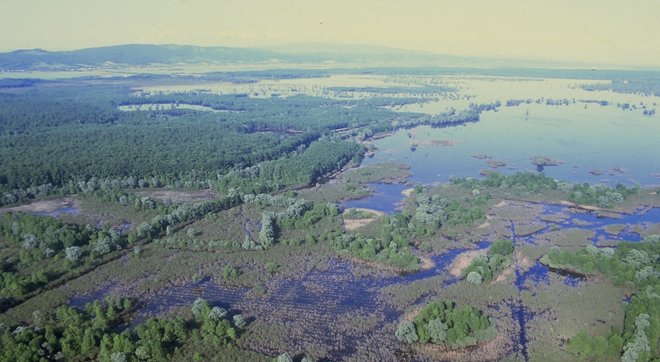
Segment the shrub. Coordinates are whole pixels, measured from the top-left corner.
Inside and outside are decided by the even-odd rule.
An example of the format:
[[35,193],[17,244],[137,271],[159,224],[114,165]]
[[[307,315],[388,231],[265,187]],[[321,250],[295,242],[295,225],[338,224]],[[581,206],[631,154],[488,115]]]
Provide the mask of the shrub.
[[410,321],[405,321],[400,323],[395,333],[396,338],[400,341],[410,344],[419,340],[418,336],[415,329],[415,325]]

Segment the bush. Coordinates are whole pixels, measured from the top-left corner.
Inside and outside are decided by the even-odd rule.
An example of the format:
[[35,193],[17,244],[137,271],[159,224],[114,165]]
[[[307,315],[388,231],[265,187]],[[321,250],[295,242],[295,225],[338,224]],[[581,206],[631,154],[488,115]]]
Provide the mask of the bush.
[[512,254],[514,250],[514,246],[512,241],[510,240],[500,240],[495,242],[490,246],[490,247],[488,251],[488,255],[492,255],[497,254],[505,256]]
[[469,282],[475,285],[480,285],[482,282],[482,277],[478,272],[474,271],[468,273],[466,279]]
[[293,362],[293,360],[287,352],[281,354],[277,357],[276,362]]
[[400,341],[410,344],[419,340],[419,338],[416,332],[415,325],[410,321],[405,321],[400,323],[395,333],[396,338]]

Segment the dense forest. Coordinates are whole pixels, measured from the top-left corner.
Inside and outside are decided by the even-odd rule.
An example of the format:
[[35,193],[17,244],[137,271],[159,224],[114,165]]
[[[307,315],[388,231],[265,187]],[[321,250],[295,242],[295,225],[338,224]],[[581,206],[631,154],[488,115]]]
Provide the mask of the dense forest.
[[[440,125],[477,120],[481,111],[493,109],[493,105],[475,106],[466,112],[450,112],[434,117],[417,114],[395,113],[384,106],[420,101],[414,98],[376,98],[339,100],[306,96],[251,98],[241,94],[221,95],[202,92],[144,94],[133,90],[126,85],[118,86],[112,81],[59,81],[28,83],[24,86],[8,85],[0,95],[0,191],[5,192],[0,203],[10,204],[54,193],[73,193],[79,191],[79,183],[104,180],[122,183],[126,187],[161,187],[167,185],[179,187],[208,187],[230,171],[239,171],[262,162],[281,158],[304,149],[321,136],[340,129],[339,137],[347,137],[346,131],[370,135],[377,131],[423,124]],[[287,161],[260,164],[261,171],[275,183],[311,183],[323,173],[334,170],[337,163],[346,163],[345,156],[335,155],[339,159],[322,161],[314,170],[288,170],[301,175],[281,175],[279,170]],[[161,109],[157,107],[140,111],[121,111],[120,106],[144,104],[181,104],[207,107],[212,111],[178,108]],[[287,73],[277,73],[268,77],[289,77]],[[442,92],[444,88],[433,89]]]

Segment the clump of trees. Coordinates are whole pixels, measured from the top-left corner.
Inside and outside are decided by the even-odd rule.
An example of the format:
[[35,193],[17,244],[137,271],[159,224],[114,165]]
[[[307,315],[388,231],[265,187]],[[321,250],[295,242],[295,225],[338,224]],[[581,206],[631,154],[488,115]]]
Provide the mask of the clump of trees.
[[51,217],[33,215],[22,213],[7,213],[0,218],[0,246],[3,250],[0,266],[0,310],[4,310],[34,291],[67,273],[82,263],[92,262],[113,251],[123,248],[126,244],[126,239],[118,230],[110,228],[98,229],[88,225],[67,224]]
[[511,264],[511,255],[514,250],[514,246],[512,240],[500,240],[493,243],[489,249],[487,255],[480,255],[474,258],[470,265],[462,271],[462,275],[466,278],[467,281],[473,284],[478,285],[485,281],[489,281]]
[[[240,314],[229,317],[229,313],[223,308],[213,307],[203,299],[196,300],[191,307],[192,318],[159,319],[153,318],[131,330],[120,331],[119,327],[129,321],[138,304],[136,300],[125,298],[109,298],[102,302],[98,301],[88,304],[81,310],[72,307],[64,306],[51,312],[35,311],[30,325],[23,325],[0,329],[0,359],[8,361],[70,360],[131,361],[154,360],[179,360],[187,358],[179,354],[184,346],[211,346],[216,349],[229,348],[245,326],[245,321]],[[202,347],[195,350],[202,350],[206,347]]]
[[505,175],[495,172],[490,172],[484,179],[464,178],[453,178],[451,183],[472,189],[477,189],[485,187],[509,189],[526,192],[535,193],[545,190],[552,190],[557,189],[557,182],[553,179],[548,177],[541,173],[521,172],[511,175]]
[[473,205],[467,206],[463,203],[453,200],[449,200],[438,194],[430,194],[428,190],[424,187],[419,186],[415,189],[415,193],[417,207],[411,221],[414,223],[417,236],[432,235],[444,224],[449,225],[469,225],[485,217],[485,213],[480,206],[485,197],[478,196]]
[[404,321],[399,324],[395,334],[398,339],[405,343],[431,343],[441,345],[450,349],[455,349],[473,346],[482,341],[492,339],[497,333],[494,322],[470,305],[458,308],[454,302],[445,300],[436,300],[424,307],[412,321]]
[[260,193],[274,191],[286,186],[299,185],[311,185],[327,174],[339,170],[350,161],[359,162],[363,156],[365,150],[362,146],[352,142],[323,139],[313,143],[303,151],[281,159],[263,162],[255,166],[241,170],[231,171],[217,181],[217,189],[222,192],[226,192],[231,189],[240,190],[244,193]]
[[333,217],[338,215],[339,211],[335,204],[329,203],[313,203],[307,200],[280,196],[274,196],[266,194],[250,195],[249,194],[242,196],[245,203],[255,203],[261,206],[273,206],[286,207],[285,211],[273,212],[267,211],[262,214],[261,227],[257,242],[251,239],[247,235],[241,247],[247,250],[264,250],[276,243],[278,238],[280,227],[288,227],[304,229],[310,227],[325,217]]
[[348,254],[369,261],[374,261],[386,264],[405,271],[419,270],[419,258],[414,255],[411,250],[413,246],[412,242],[413,230],[409,227],[411,220],[410,216],[399,213],[391,216],[384,216],[380,218],[379,223],[380,228],[378,234],[367,236],[359,233],[353,234],[344,234],[336,235],[333,240],[333,246],[342,253]]
[[511,175],[503,175],[496,172],[491,172],[484,179],[464,178],[453,178],[451,183],[468,188],[475,189],[486,187],[509,189],[521,192],[537,193],[544,190],[559,190],[567,194],[569,199],[574,202],[587,205],[596,205],[601,207],[608,208],[615,206],[621,203],[629,196],[639,193],[640,189],[639,185],[632,187],[627,187],[618,183],[613,189],[604,185],[574,184],[564,181],[557,181],[548,177],[541,173],[521,172]]
[[575,184],[570,191],[569,198],[570,200],[580,204],[595,205],[600,207],[607,208],[620,204],[629,196],[639,193],[640,187],[636,186],[629,188],[618,183],[613,189],[603,185],[591,185],[587,183],[583,184]]
[[168,234],[168,227],[172,227],[178,224],[184,224],[202,217],[210,213],[214,213],[232,208],[241,204],[243,200],[238,196],[228,196],[218,200],[209,201],[193,205],[184,204],[180,205],[166,215],[158,215],[153,218],[150,223],[145,222],[137,226],[136,230],[132,231],[128,234],[128,241],[132,243],[144,239],[148,239],[157,236]]
[[372,238],[359,234],[343,234],[335,240],[334,244],[335,248],[341,251],[368,261],[374,261],[383,263],[405,271],[413,271],[419,269],[419,258],[412,254],[410,246],[406,245],[400,246],[397,242],[393,240],[389,242],[382,238]]
[[584,332],[579,333],[571,339],[567,347],[567,351],[585,359],[597,359],[603,356],[621,356],[622,361],[647,361],[659,354],[660,330],[660,244],[655,236],[650,236],[640,243],[620,243],[616,249],[590,246],[576,251],[568,251],[552,250],[541,259],[542,263],[552,268],[566,270],[574,273],[587,274],[599,273],[609,278],[617,285],[623,285],[635,291],[627,305],[623,329],[613,329],[609,336],[591,336]]
[[594,360],[607,358],[618,357],[623,346],[623,339],[620,330],[616,330],[611,333],[609,337],[601,336],[592,336],[583,331],[579,333],[570,339],[566,347],[566,351],[582,359],[587,360],[592,359]]
[[630,243],[622,242],[616,249],[610,248],[599,248],[590,246],[574,251],[565,251],[554,249],[540,259],[540,262],[552,268],[561,269],[580,274],[587,275],[597,273],[601,273],[611,278],[615,284],[620,285],[626,284],[630,285],[651,283],[659,277],[660,269],[657,262],[660,254],[660,243],[643,241],[639,243]]

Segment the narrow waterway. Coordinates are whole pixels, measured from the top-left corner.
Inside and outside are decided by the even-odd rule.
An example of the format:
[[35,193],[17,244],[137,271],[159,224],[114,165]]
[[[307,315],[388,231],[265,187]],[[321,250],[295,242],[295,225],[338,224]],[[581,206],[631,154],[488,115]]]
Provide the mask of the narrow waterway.
[[526,362],[529,361],[529,358],[527,346],[526,323],[526,309],[522,300],[522,293],[525,277],[520,268],[520,262],[518,259],[518,255],[517,251],[518,247],[515,225],[512,219],[510,222],[511,236],[514,247],[514,254],[515,280],[515,284],[518,291],[518,300],[510,306],[512,310],[512,317],[518,322],[519,330],[519,340],[516,349],[520,351]]

